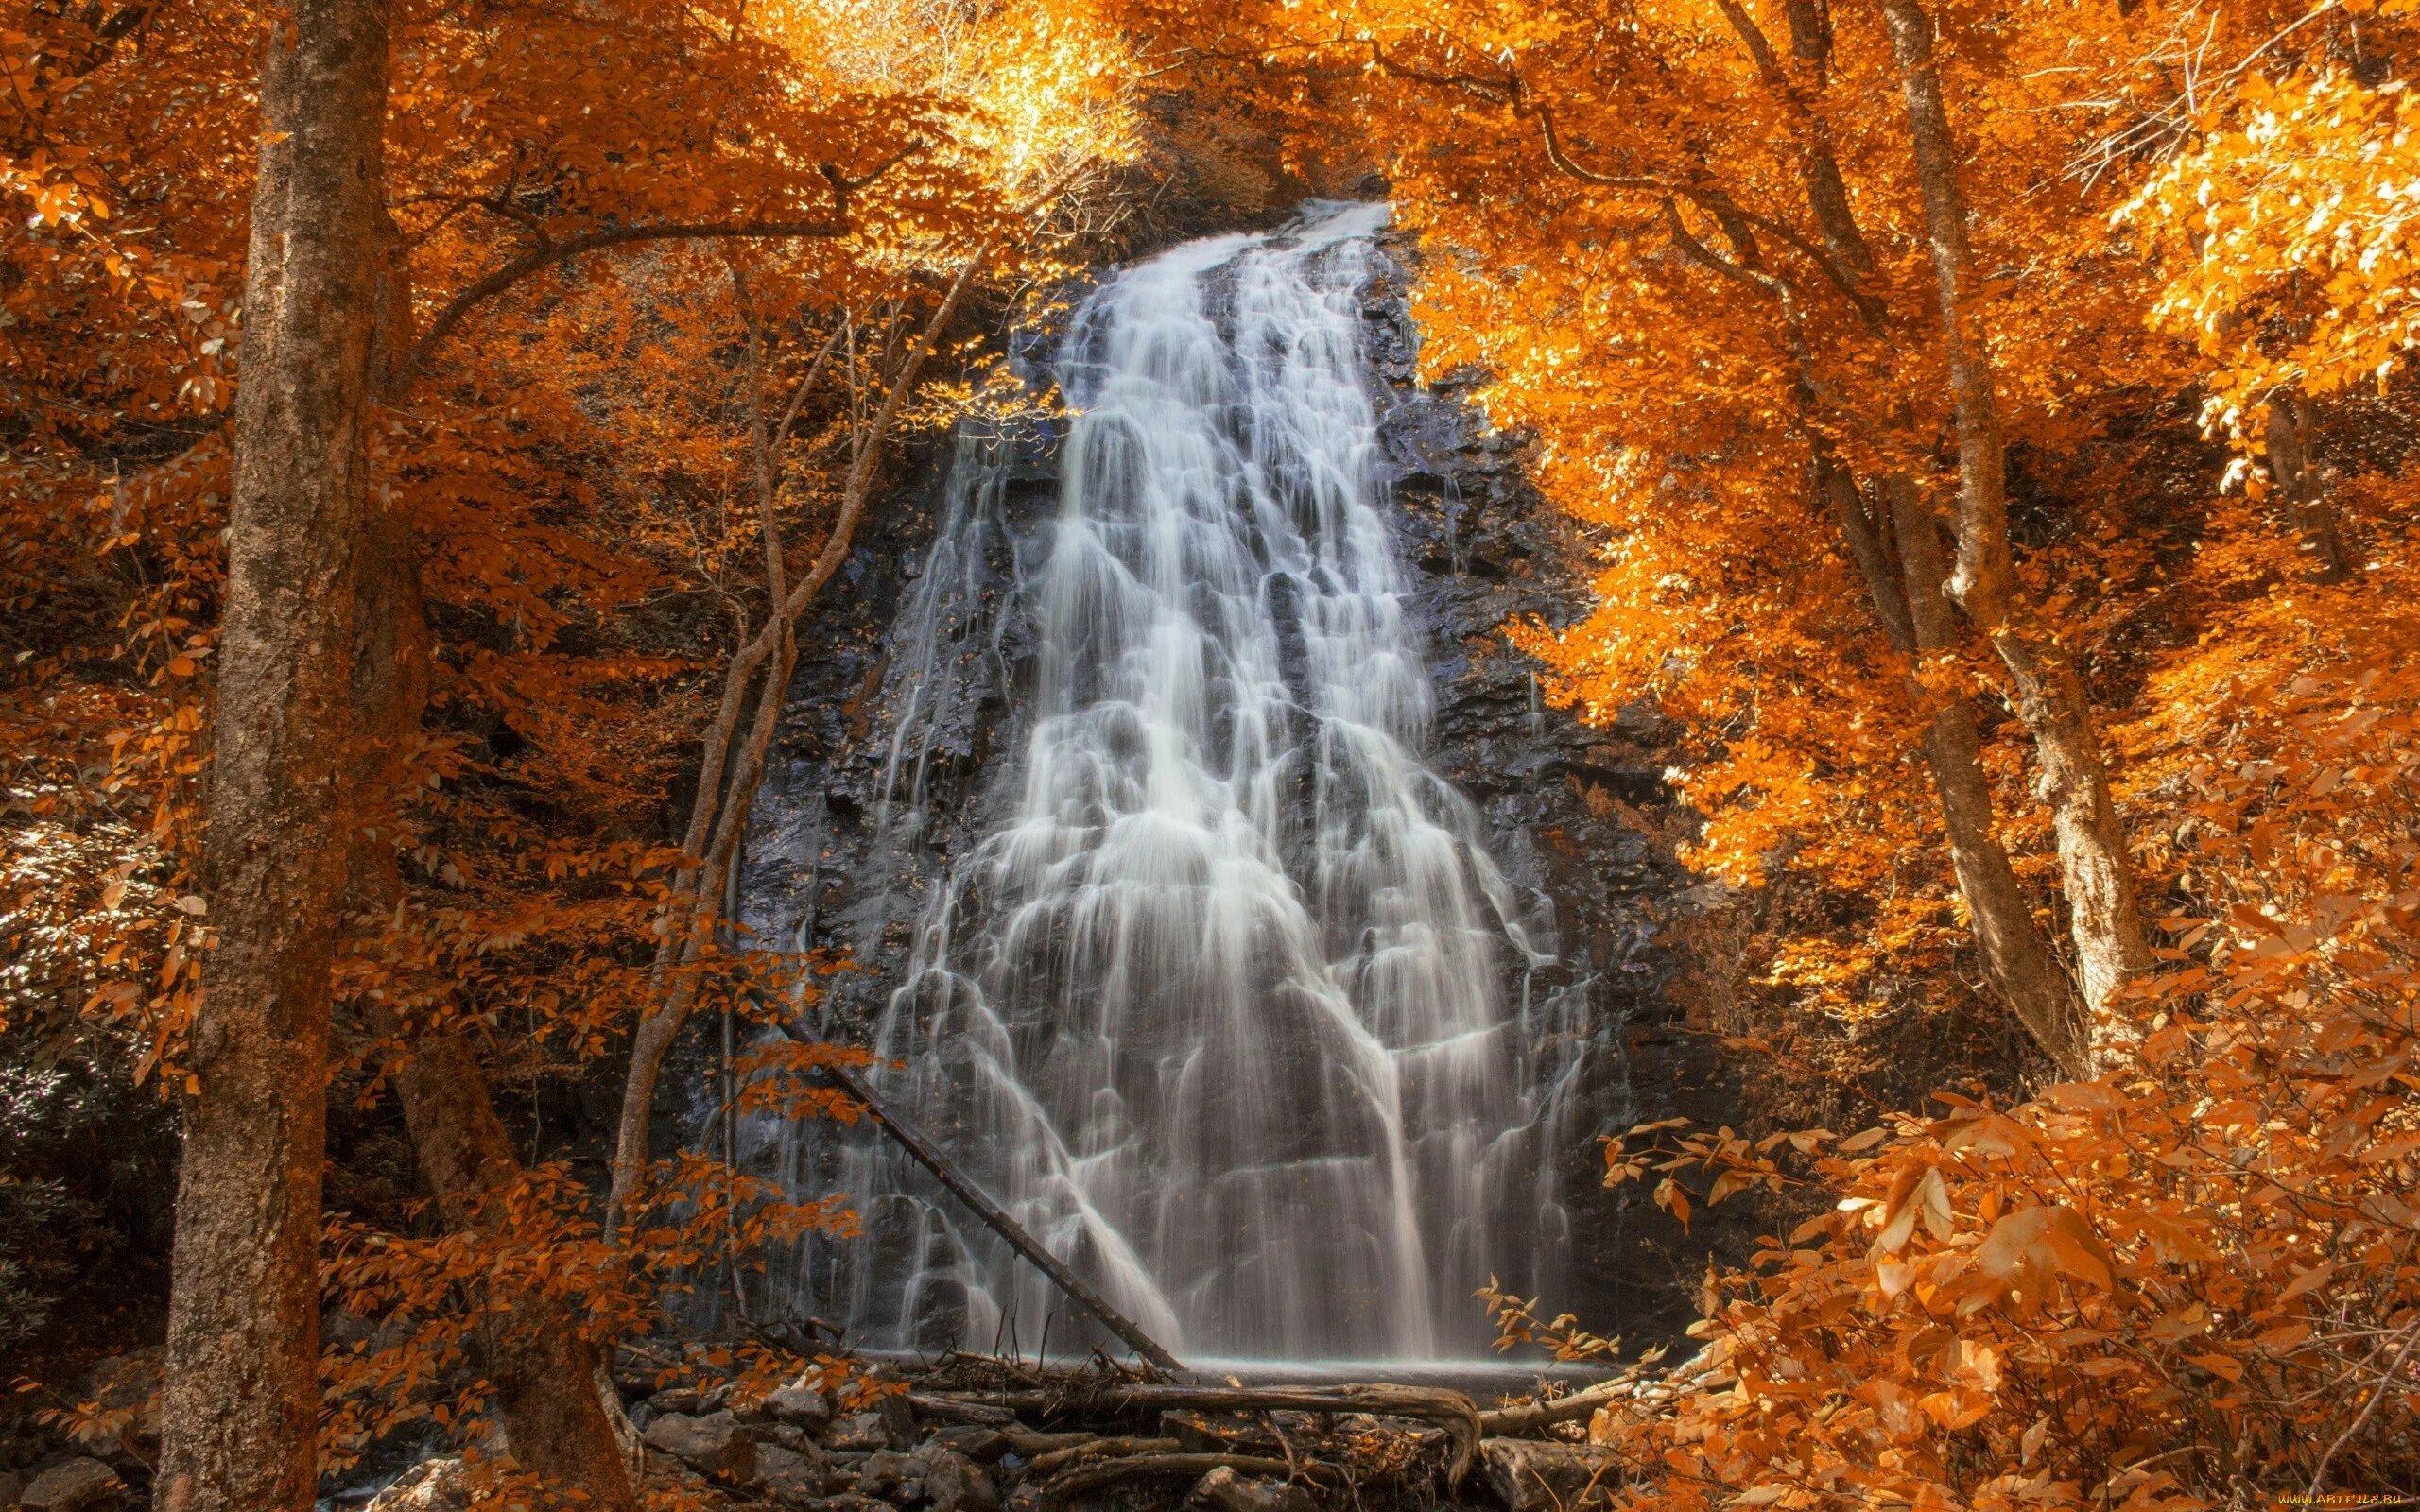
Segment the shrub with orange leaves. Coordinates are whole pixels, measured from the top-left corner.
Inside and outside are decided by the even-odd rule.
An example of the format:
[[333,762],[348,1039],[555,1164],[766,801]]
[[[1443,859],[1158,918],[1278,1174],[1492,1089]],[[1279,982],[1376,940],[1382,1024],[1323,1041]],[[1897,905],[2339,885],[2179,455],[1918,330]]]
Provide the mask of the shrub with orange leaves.
[[2198,908],[2165,919],[2164,968],[2127,998],[2146,1033],[2132,1062],[2092,1082],[2056,1084],[2012,1107],[1944,1092],[1941,1117],[1904,1116],[1848,1139],[1822,1130],[1763,1138],[1646,1129],[1607,1143],[1608,1183],[1660,1176],[1659,1199],[1676,1214],[1756,1188],[1825,1206],[1728,1276],[1695,1333],[1714,1365],[1660,1412],[1599,1412],[1591,1437],[1623,1456],[1625,1504],[1671,1508],[1894,1503],[1928,1507],[2218,1507],[2333,1488],[2399,1491],[2420,1469],[2420,678],[2405,663],[2316,673],[2226,706],[2230,730],[2158,777]]

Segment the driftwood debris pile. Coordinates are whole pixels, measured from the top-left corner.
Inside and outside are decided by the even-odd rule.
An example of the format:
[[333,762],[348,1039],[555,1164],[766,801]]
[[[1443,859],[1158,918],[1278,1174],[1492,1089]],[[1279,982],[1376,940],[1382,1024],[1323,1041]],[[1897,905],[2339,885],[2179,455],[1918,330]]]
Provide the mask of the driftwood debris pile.
[[1075,1367],[955,1354],[914,1370],[880,1369],[887,1392],[862,1411],[845,1412],[803,1383],[753,1401],[722,1390],[659,1391],[631,1403],[655,1469],[698,1481],[721,1506],[795,1512],[1076,1512],[1184,1508],[1187,1512],[1321,1512],[1324,1509],[1471,1508],[1497,1512],[1566,1512],[1608,1504],[1621,1474],[1611,1454],[1585,1442],[1589,1419],[1601,1408],[1642,1410],[1668,1397],[1692,1367],[1656,1373],[1639,1367],[1569,1394],[1488,1407],[1443,1386],[1367,1383],[1270,1385],[1170,1377],[1167,1372],[1096,1359]]

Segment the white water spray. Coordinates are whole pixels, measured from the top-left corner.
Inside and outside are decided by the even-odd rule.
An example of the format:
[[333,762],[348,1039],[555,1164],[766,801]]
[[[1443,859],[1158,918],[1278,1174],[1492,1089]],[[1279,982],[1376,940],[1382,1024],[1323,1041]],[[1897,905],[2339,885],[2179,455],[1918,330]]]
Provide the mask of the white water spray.
[[[1468,803],[1424,763],[1435,701],[1374,471],[1377,423],[1364,382],[1360,305],[1384,206],[1334,207],[1283,233],[1193,243],[1116,276],[1080,309],[1060,353],[1059,381],[1077,414],[1062,449],[1060,510],[1047,537],[1021,553],[1014,587],[1036,637],[1017,750],[991,780],[1005,817],[950,868],[876,1034],[883,1089],[1028,1228],[1179,1355],[1403,1358],[1476,1354],[1487,1332],[1470,1291],[1492,1274],[1537,1280],[1539,1248],[1561,1236],[1543,1134],[1529,1004],[1507,1004],[1503,983],[1538,960]],[[870,1344],[1034,1347],[1054,1314],[1054,1346],[1086,1342],[1048,1285],[879,1141],[849,1143],[838,1175],[867,1225],[840,1281],[853,1328]],[[967,455],[895,667],[933,666],[942,594],[963,593],[996,487]],[[925,691],[909,686],[890,762],[900,826],[921,823]]]

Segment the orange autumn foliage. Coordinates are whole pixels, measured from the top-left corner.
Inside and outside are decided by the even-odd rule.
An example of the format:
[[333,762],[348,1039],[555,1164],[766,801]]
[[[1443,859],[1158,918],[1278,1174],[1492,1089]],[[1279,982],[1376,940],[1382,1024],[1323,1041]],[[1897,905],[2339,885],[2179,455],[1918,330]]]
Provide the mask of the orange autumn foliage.
[[[2240,1506],[2335,1486],[2405,1493],[2420,1465],[2420,1271],[2413,1270],[2413,717],[2407,389],[2392,382],[2409,339],[2405,81],[2418,43],[2406,6],[1927,6],[1980,284],[1967,295],[1996,385],[2023,598],[2094,693],[2154,956],[2100,1015],[2103,1073],[2028,1091],[2013,1050],[1996,1095],[1967,1088],[1847,1140],[1826,1130],[1639,1130],[1608,1145],[1610,1180],[1646,1179],[1675,1220],[1757,1194],[1760,1214],[1816,1214],[1707,1284],[1704,1355],[1659,1406],[1600,1412],[1591,1438],[1615,1453],[1589,1501],[1645,1506]],[[1829,1046],[1854,1075],[1869,1025],[1965,1012],[1976,972],[1916,746],[1937,698],[1976,701],[1998,836],[2047,925],[2064,903],[2011,680],[1966,626],[1950,650],[1899,657],[1822,492],[1826,468],[1908,478],[1945,504],[1960,488],[1930,237],[1896,51],[1878,9],[1754,0],[1648,0],[1609,7],[1352,1],[1261,7],[1216,34],[1184,3],[1138,8],[1168,53],[1318,145],[1345,130],[1384,165],[1401,218],[1419,230],[1424,367],[1476,389],[1595,553],[1598,607],[1578,623],[1507,627],[1554,671],[1549,696],[1600,720],[1647,696],[1687,731],[1671,780],[1703,819],[1684,856],[1743,890],[1779,885],[1815,902],[1774,911],[1747,1014],[1755,1039]],[[1509,1342],[1601,1353],[1584,1320],[1491,1292]],[[2290,486],[2261,404],[2306,397],[2303,478]],[[2340,520],[2349,567],[2306,579],[2315,533]],[[2269,475],[2193,444],[2196,417]]]
[[[479,1330],[511,1326],[515,1303],[555,1302],[600,1345],[658,1326],[683,1291],[720,1280],[768,1240],[853,1221],[838,1204],[786,1202],[709,1160],[666,1160],[617,1232],[537,1132],[539,1094],[593,1078],[664,989],[647,961],[691,859],[664,835],[663,806],[694,757],[728,647],[764,622],[766,555],[750,484],[753,378],[798,395],[767,504],[793,575],[824,545],[846,476],[880,477],[903,438],[991,402],[981,330],[1030,284],[1054,282],[1083,175],[1129,150],[1116,43],[1080,6],[994,6],[935,35],[936,8],[904,5],[678,6],[622,0],[599,8],[414,8],[397,25],[387,153],[389,275],[408,304],[382,318],[385,399],[371,438],[378,508],[400,523],[427,624],[426,703],[352,798],[359,845],[394,856],[397,900],[354,920],[338,966],[336,1093],[364,1138],[391,1138],[392,1079],[437,1039],[467,1039],[531,1163],[466,1227],[370,1177],[332,1172],[328,1297],[375,1331],[329,1342],[326,1463],[340,1468],[381,1433],[428,1418],[466,1436],[493,1429],[461,1384]],[[210,927],[196,878],[233,392],[259,36],[274,10],[166,3],[11,15],[0,188],[18,208],[4,250],[10,452],[0,465],[0,599],[8,612],[0,667],[0,1024],[55,1055],[90,1056],[171,1102],[191,1092],[183,1060]],[[720,934],[680,972],[699,1003],[757,1023],[813,995],[816,961]],[[973,298],[886,435],[862,423],[901,372],[894,356],[981,248]],[[842,1110],[800,1057],[767,1054],[740,1066],[742,1103],[804,1116]],[[815,1364],[768,1347],[754,1366],[765,1376]]]
[[[429,707],[354,816],[401,867],[400,902],[357,919],[338,973],[345,1097],[374,1108],[423,1040],[469,1033],[495,1083],[560,1085],[586,1074],[669,998],[760,1024],[822,964],[730,938],[700,853],[661,822],[731,665],[831,536],[899,362],[967,266],[994,308],[1080,263],[1058,198],[1082,164],[1129,152],[1127,45],[1190,75],[1215,118],[1281,121],[1302,161],[1378,163],[1423,252],[1417,304],[1431,377],[1461,370],[1591,546],[1598,604],[1578,624],[1509,626],[1559,702],[1598,719],[1650,698],[1684,730],[1674,785],[1701,819],[1683,854],[1734,889],[1811,895],[1760,959],[1754,1009],[1829,1035],[1973,1007],[1974,949],[1916,746],[1939,701],[1975,703],[1996,829],[2048,938],[2065,905],[2011,677],[1971,625],[1949,649],[1896,650],[1816,484],[1829,469],[1910,482],[1945,512],[1962,480],[1933,249],[1890,35],[1873,9],[1706,0],[960,7],[788,0],[776,6],[610,4],[411,9],[397,44],[388,203],[411,308],[374,440],[382,504],[404,523],[430,621]],[[2000,1094],[1963,1090],[1861,1132],[1642,1129],[1607,1144],[1610,1179],[1647,1179],[1675,1219],[1751,1197],[1806,1218],[1709,1283],[1703,1367],[1656,1411],[1605,1410],[1590,1435],[1617,1458],[1603,1497],[1646,1506],[2196,1507],[2420,1475],[2412,866],[2420,713],[2407,459],[2375,443],[2323,478],[2360,562],[2346,582],[2307,583],[2262,407],[2299,395],[2352,431],[2394,409],[2411,311],[2410,13],[2403,4],[2180,6],[1932,7],[1981,285],[1971,292],[2014,459],[2019,587],[2094,692],[2156,951],[2110,1009],[2103,1074],[2048,1083],[2006,1021]],[[14,13],[0,42],[8,455],[0,469],[2,1017],[58,1048],[122,1045],[130,1073],[176,1097],[210,920],[194,884],[250,175],[258,9],[163,1]],[[459,1377],[506,1295],[559,1301],[597,1344],[644,1331],[681,1288],[718,1286],[763,1244],[850,1219],[832,1203],[791,1203],[702,1156],[658,1163],[617,1230],[588,1182],[540,1149],[475,1229],[339,1178],[329,1299],[388,1328],[329,1351],[331,1462],[406,1423],[470,1432],[485,1400]],[[899,409],[908,431],[994,401],[962,324]],[[786,1047],[741,1063],[745,1107],[841,1112]],[[1498,1296],[1514,1338],[1598,1357],[1611,1342]],[[761,421],[802,393],[759,491]],[[838,1364],[765,1348],[751,1379]],[[2184,416],[2242,449],[2238,466],[2194,448]]]

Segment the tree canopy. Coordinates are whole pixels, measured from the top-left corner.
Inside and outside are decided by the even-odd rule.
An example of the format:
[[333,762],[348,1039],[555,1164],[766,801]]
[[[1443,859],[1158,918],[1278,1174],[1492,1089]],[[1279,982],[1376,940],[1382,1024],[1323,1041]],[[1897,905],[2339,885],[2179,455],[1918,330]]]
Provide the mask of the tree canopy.
[[[769,1026],[849,963],[733,930],[730,875],[795,672],[825,652],[817,607],[914,445],[968,415],[1049,408],[1006,354],[1076,279],[1171,232],[1268,225],[1308,193],[1384,193],[1409,250],[1424,380],[1467,390],[1580,541],[1590,612],[1505,625],[1554,705],[1603,725],[1644,703],[1667,718],[1685,861],[1749,936],[1726,1054],[1843,1125],[1605,1130],[1606,1184],[1647,1181],[1674,1224],[1738,1200],[1775,1232],[1709,1273],[1686,1386],[1592,1418],[1620,1469],[1593,1493],[1630,1506],[2204,1507],[2405,1479],[2420,1463],[2420,1126],[2412,1118],[2419,698],[2412,526],[2416,21],[2410,0],[2016,0],[1995,8],[1910,0],[584,0],[583,4],[30,0],[0,22],[0,1036],[27,1065],[76,1062],[168,1109],[208,1107],[245,954],[297,896],[325,913],[286,1098],[327,1101],[289,1282],[375,1327],[287,1340],[320,1426],[299,1486],[409,1423],[509,1437],[496,1483],[638,1505],[600,1418],[564,1424],[544,1407],[703,1276],[805,1230],[849,1231],[848,1204],[780,1194],[704,1152],[661,1158],[648,1117],[666,1052],[700,1013]],[[276,645],[322,714],[308,885],[236,885],[238,740],[276,773],[308,717],[241,680]],[[285,76],[352,18],[385,103],[354,111],[366,216],[285,226],[338,108]],[[2005,1048],[2003,1082],[1876,1097],[1877,1025],[1980,1018]],[[617,1077],[615,1140],[601,1173],[504,1134],[497,1090],[595,1075]],[[735,1096],[794,1116],[857,1116],[818,1068],[863,1062],[861,1048],[767,1040]],[[292,537],[328,616],[245,615],[274,490],[347,532]],[[263,302],[315,249],[354,273],[357,357],[296,356],[320,333]],[[1507,1341],[1593,1357],[1607,1341],[1489,1281]],[[816,1368],[836,1390],[872,1389],[840,1356],[761,1339],[740,1349],[755,1391]],[[412,1189],[342,1150],[345,1127],[392,1104],[408,1128]],[[275,385],[335,482],[260,472]],[[360,414],[312,429],[315,397],[352,383]],[[36,1306],[9,1252],[0,1237],[0,1308]]]

